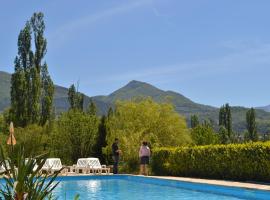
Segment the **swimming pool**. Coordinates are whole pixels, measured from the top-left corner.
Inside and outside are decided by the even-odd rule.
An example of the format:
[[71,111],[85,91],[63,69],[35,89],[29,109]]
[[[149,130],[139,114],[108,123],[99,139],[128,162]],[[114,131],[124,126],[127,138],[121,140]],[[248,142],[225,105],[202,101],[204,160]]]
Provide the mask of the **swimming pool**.
[[153,178],[136,176],[122,175],[114,175],[112,176],[85,176],[63,177],[57,178],[60,182],[54,193],[58,198],[60,200],[71,200],[77,194],[79,194],[81,200],[94,199],[104,200],[111,199],[119,199],[142,200],[149,199],[160,200],[166,199],[170,200],[174,199],[197,200],[251,200],[270,200],[270,192],[258,190],[252,190],[240,188],[220,186],[187,182],[181,181],[168,180]]

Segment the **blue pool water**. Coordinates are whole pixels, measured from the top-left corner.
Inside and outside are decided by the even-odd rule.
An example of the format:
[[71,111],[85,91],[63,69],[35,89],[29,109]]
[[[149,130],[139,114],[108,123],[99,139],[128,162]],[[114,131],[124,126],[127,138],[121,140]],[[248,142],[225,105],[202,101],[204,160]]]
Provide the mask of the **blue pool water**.
[[270,193],[256,190],[247,190],[239,188],[235,188],[215,186],[177,181],[172,181],[132,176],[94,176],[90,177],[64,177],[59,179],[60,183],[54,193],[57,196],[59,200],[72,200],[76,194],[79,194],[81,200],[94,199],[104,200],[111,199],[118,199],[143,200],[147,199],[162,200],[166,199],[170,200],[174,199],[193,200],[256,200],[263,200],[270,199]]

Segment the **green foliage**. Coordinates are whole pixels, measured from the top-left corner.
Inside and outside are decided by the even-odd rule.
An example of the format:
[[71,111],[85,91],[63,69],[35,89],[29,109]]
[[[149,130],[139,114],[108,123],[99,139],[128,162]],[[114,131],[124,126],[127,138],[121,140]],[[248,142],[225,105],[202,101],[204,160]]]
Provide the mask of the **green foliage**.
[[31,156],[34,151],[37,156],[37,154],[41,154],[49,150],[50,149],[46,149],[45,147],[48,142],[48,136],[46,133],[46,127],[42,127],[37,125],[30,125],[24,128],[15,128],[15,136],[18,145],[15,146],[15,151],[20,146],[24,146],[24,152],[25,156]]
[[2,187],[0,188],[0,192],[2,196],[6,199],[14,199],[18,200],[31,199],[40,200],[51,199],[55,199],[52,194],[52,192],[58,184],[54,182],[61,170],[52,175],[44,174],[39,173],[45,162],[48,154],[44,154],[37,156],[26,156],[24,149],[24,146],[20,146],[18,152],[11,151],[11,153],[6,156],[1,147],[0,152],[2,161],[6,160],[8,162],[3,162],[6,172],[3,172],[2,175],[5,173],[3,177]]
[[41,78],[42,84],[42,91],[41,95],[42,99],[41,106],[41,115],[40,124],[43,125],[50,120],[51,120],[53,111],[53,102],[54,86],[50,76],[48,72],[47,66],[46,62],[42,67],[42,80]]
[[199,125],[199,119],[197,115],[191,115],[191,128],[194,128]]
[[219,129],[219,139],[221,143],[222,144],[226,144],[230,143],[230,140],[229,135],[227,130],[224,126],[220,126]]
[[100,159],[101,163],[107,163],[106,156],[105,154],[104,156],[102,149],[106,147],[107,145],[106,139],[107,133],[107,121],[106,116],[102,116],[102,117],[99,123],[98,132],[97,134],[96,143],[94,147],[94,155]]
[[246,135],[246,139],[252,141],[257,141],[258,139],[257,128],[256,119],[255,121],[256,116],[255,111],[252,107],[251,109],[247,111],[246,116],[247,129],[248,131]]
[[269,181],[270,177],[270,142],[266,143],[252,143],[240,144],[218,145],[171,148],[156,148],[153,150],[152,161],[152,171],[157,175],[164,175],[181,176],[205,178],[238,180],[261,181]]
[[76,91],[75,86],[73,83],[68,90],[68,100],[70,105],[70,109],[74,109],[76,106],[76,100],[77,102],[76,97]]
[[4,117],[1,113],[0,116],[0,133],[3,133],[5,130],[5,124]]
[[107,141],[108,145],[107,150],[110,149],[115,138],[119,138],[120,142],[120,148],[123,153],[122,159],[126,162],[129,168],[133,169],[138,166],[138,150],[142,141],[145,140],[150,142],[151,147],[172,146],[177,146],[187,144],[191,142],[191,139],[188,132],[185,119],[175,112],[171,104],[162,103],[164,104],[159,104],[150,99],[146,99],[137,102],[135,101],[127,101],[117,102],[115,112],[108,120],[108,126]]
[[107,118],[109,118],[113,116],[114,112],[112,108],[113,107],[110,107],[107,113]]
[[224,126],[226,129],[228,133],[229,138],[233,137],[232,136],[232,124],[231,109],[229,105],[230,104],[226,104],[224,105],[220,108],[219,115],[219,126]]
[[70,105],[70,109],[76,109],[82,111],[83,111],[84,97],[84,95],[83,94],[78,92],[76,89],[74,84],[72,84],[68,90],[68,100]]
[[[24,127],[30,124],[41,123],[43,126],[50,116],[52,111],[53,85],[47,70],[47,65],[42,62],[43,59],[46,53],[46,47],[47,43],[44,37],[45,24],[43,18],[44,17],[42,13],[34,13],[30,21],[27,21],[25,27],[20,32],[18,39],[18,54],[16,57],[14,62],[15,68],[11,78],[11,89],[10,93],[11,99],[10,120],[14,121],[16,126]],[[31,41],[34,40],[34,49],[33,51]],[[42,113],[42,119],[39,118]]]
[[97,117],[92,115],[87,114],[78,110],[71,110],[66,113],[63,113],[56,122],[53,135],[50,137],[51,141],[51,149],[55,156],[60,157],[64,162],[69,163],[75,163],[79,157],[80,158],[88,157],[94,154],[93,149],[95,144],[98,130],[99,121]]
[[90,102],[88,106],[87,113],[91,115],[97,115],[97,108],[92,99],[90,99]]
[[192,138],[196,145],[203,145],[214,144],[218,143],[219,139],[217,134],[216,134],[214,130],[210,125],[206,124],[201,124],[203,125],[198,125],[191,130],[191,134]]

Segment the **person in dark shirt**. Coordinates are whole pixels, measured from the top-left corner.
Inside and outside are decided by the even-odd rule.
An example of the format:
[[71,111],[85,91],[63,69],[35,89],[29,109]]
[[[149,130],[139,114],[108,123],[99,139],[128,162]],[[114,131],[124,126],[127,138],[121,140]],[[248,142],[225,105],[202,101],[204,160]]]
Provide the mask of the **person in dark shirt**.
[[118,174],[118,170],[119,156],[121,152],[121,149],[120,151],[118,145],[119,141],[118,138],[115,138],[115,140],[113,144],[112,145],[112,153],[114,162],[113,169],[113,174]]

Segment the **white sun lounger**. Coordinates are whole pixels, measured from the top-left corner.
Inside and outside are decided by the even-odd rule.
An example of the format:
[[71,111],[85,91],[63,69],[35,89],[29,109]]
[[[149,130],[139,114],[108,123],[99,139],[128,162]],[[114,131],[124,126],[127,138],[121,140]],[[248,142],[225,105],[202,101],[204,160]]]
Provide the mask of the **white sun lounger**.
[[[6,167],[5,169],[4,164],[1,164],[0,167],[0,173],[6,172]],[[8,167],[8,166],[7,165],[7,167]]]
[[5,160],[1,162],[0,169],[0,173],[3,173],[8,171],[12,169],[11,168],[8,160]]
[[95,174],[104,172],[108,174],[110,173],[110,168],[107,168],[106,165],[101,165],[100,162],[98,158],[81,158],[77,160],[77,164],[74,166],[75,170],[76,173],[80,173],[81,170],[83,174],[84,173],[91,173],[91,172]]
[[[42,170],[52,173],[59,171],[62,169],[63,169],[63,168],[60,158],[49,158],[47,159],[46,159],[45,163],[42,168]],[[65,173],[65,170],[64,171]]]
[[[36,171],[38,167],[37,162],[36,164],[36,159],[33,159],[35,164],[33,170],[34,171]],[[25,161],[25,163],[28,163],[29,162],[29,158],[26,158]]]
[[90,167],[89,169],[90,162],[90,158],[80,158],[77,160],[77,164],[75,166],[74,164],[75,173],[80,173],[80,171],[83,173],[90,173]]
[[105,172],[107,174],[111,173],[110,172],[110,168],[106,167],[106,165],[101,165],[99,159],[97,158],[89,158],[90,161],[89,166],[91,171],[96,174],[97,173],[102,174],[100,173]]

